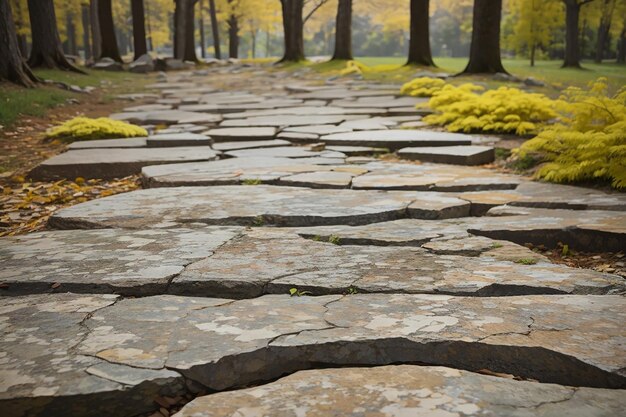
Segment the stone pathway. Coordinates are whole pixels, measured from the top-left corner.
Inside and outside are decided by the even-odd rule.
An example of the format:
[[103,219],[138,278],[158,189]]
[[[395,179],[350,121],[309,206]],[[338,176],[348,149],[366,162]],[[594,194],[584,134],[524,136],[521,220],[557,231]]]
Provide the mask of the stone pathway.
[[[619,416],[626,407],[626,283],[621,276],[558,265],[523,246],[527,243],[550,246],[562,242],[577,250],[623,252],[626,248],[626,196],[575,187],[536,183],[518,176],[467,165],[489,162],[499,138],[431,132],[421,127],[420,118],[428,110],[413,107],[424,100],[397,96],[398,87],[352,81],[318,82],[241,66],[168,74],[150,87],[157,94],[140,96],[150,102],[113,115],[146,126],[148,138],[100,140],[73,144],[68,152],[48,160],[31,172],[36,178],[109,178],[141,173],[145,189],[86,202],[57,212],[50,220],[48,231],[0,239],[1,283],[0,404],[3,416],[233,416],[327,416],[366,415]],[[380,160],[375,155],[397,150],[400,161]]]

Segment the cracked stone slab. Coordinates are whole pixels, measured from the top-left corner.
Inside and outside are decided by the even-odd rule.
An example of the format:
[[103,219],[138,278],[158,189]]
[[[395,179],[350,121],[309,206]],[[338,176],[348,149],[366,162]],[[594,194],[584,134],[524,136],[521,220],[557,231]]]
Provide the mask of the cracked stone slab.
[[145,148],[147,145],[146,138],[138,137],[136,138],[110,139],[83,141],[78,141],[71,143],[67,148],[71,150],[80,149],[95,149],[118,148]]
[[163,227],[180,223],[202,223],[212,225],[247,225],[308,226],[338,224],[362,224],[390,220],[410,216],[421,218],[433,218],[467,215],[469,211],[469,203],[438,193],[395,192],[315,189],[258,185],[245,187],[233,186],[160,188],[139,190],[82,203],[56,212],[49,220],[50,226],[63,229],[72,228],[123,227],[131,228],[152,227]]
[[38,180],[48,180],[64,178],[73,179],[79,177],[87,179],[107,179],[120,178],[139,173],[144,166],[185,162],[208,161],[217,159],[218,153],[209,147],[205,146],[195,147],[155,148],[133,148],[85,149],[71,150],[53,157],[43,162],[32,170],[28,175],[32,178]]
[[325,146],[327,150],[339,152],[343,153],[348,156],[367,156],[380,154],[389,152],[387,148],[377,148],[361,146]]
[[0,240],[0,262],[4,266],[0,273],[0,281],[5,286],[0,295],[9,295],[52,292],[113,293],[128,295],[156,294],[165,292],[172,278],[182,272],[185,266],[211,255],[213,251],[240,233],[242,229],[235,227],[208,227],[195,229],[151,229],[139,231],[112,229],[39,232],[23,236],[9,237]]
[[326,171],[318,172],[304,173],[281,177],[279,182],[283,185],[288,185],[300,187],[319,188],[349,188],[354,174],[348,172]]
[[432,147],[413,147],[400,149],[397,154],[402,158],[429,162],[460,165],[482,165],[490,163],[495,160],[495,151],[493,147],[471,145],[473,146],[454,146]]
[[330,145],[363,146],[381,147],[395,150],[407,147],[417,147],[421,146],[425,147],[440,146],[467,145],[471,145],[471,139],[465,135],[459,134],[441,132],[409,130],[367,130],[353,132],[332,134],[321,136],[320,140]]
[[374,107],[364,108],[346,108],[327,106],[316,106],[306,103],[306,106],[301,106],[285,108],[262,110],[254,110],[237,113],[232,113],[224,115],[224,119],[241,119],[253,117],[262,117],[273,116],[280,117],[288,115],[296,115],[305,116],[310,115],[321,116],[325,115],[329,116],[336,115],[362,115],[360,116],[386,114],[386,110]]
[[223,121],[220,125],[220,127],[270,127],[293,126],[298,126],[324,124],[338,124],[348,119],[348,116],[322,115],[323,116],[309,115],[285,115],[281,116],[278,115],[274,116],[267,116],[251,117],[243,119],[231,119]]
[[210,390],[225,390],[265,381],[322,364],[327,367],[386,365],[394,363],[419,363],[452,367],[473,371],[484,369],[562,385],[604,388],[625,388],[623,343],[626,299],[619,296],[529,296],[486,298],[425,295],[358,294],[349,296],[291,297],[287,295],[271,295],[249,300],[233,301],[210,298],[159,296],[119,300],[110,295],[51,294],[8,298],[0,310],[3,336],[0,340],[2,385],[0,400],[3,410],[11,410],[9,416],[34,415],[46,416],[133,415],[158,407],[152,401],[156,395],[178,396],[187,392],[179,375]]
[[152,135],[147,138],[147,147],[177,147],[200,146],[209,146],[213,143],[210,137],[201,134],[188,132],[181,133],[169,133]]
[[437,255],[417,247],[388,247],[357,245],[340,245],[306,239],[290,234],[260,229],[226,243],[211,256],[192,264],[171,281],[169,292],[181,295],[197,295],[233,298],[251,298],[267,293],[282,294],[293,288],[309,291],[315,295],[347,292],[349,288],[368,293],[441,293],[455,295],[500,296],[534,294],[607,294],[626,293],[626,283],[618,276],[552,264],[540,259],[530,266],[516,262],[527,259],[528,249],[502,251],[502,244],[492,246],[480,257],[464,257],[449,255]]
[[239,158],[244,157],[250,158],[259,157],[293,158],[309,158],[313,157],[334,158],[344,158],[347,156],[340,152],[323,150],[319,151],[312,150],[311,147],[299,146],[288,146],[284,147],[263,148],[255,149],[246,149],[226,152],[226,156]]
[[360,97],[354,100],[335,100],[329,105],[343,107],[372,107],[387,108],[410,107],[415,108],[416,105],[426,103],[430,100],[428,98],[410,97],[378,96],[380,97]]
[[224,141],[240,141],[265,140],[272,139],[276,136],[277,130],[275,127],[243,127],[241,128],[217,128],[208,130],[206,134],[210,136],[215,142]]
[[200,397],[185,406],[173,417],[215,417],[219,416],[276,417],[338,417],[360,415],[368,415],[384,417],[423,416],[461,417],[470,415],[531,417],[540,415],[546,417],[560,417],[568,415],[586,417],[612,417],[621,414],[626,407],[626,391],[591,388],[578,388],[507,379],[443,367],[398,365],[367,368],[322,369],[301,371],[264,385]]
[[367,97],[390,96],[398,93],[398,89],[392,89],[378,90],[372,89],[358,90],[354,90],[342,88],[337,88],[335,89],[325,89],[308,93],[293,94],[291,97],[305,100],[337,100],[344,99],[348,97]]
[[121,120],[135,123],[164,124],[168,125],[173,124],[198,123],[199,124],[214,124],[222,121],[222,115],[212,114],[191,112],[176,110],[166,110],[162,111],[134,112],[116,113],[108,116],[115,120]]
[[325,125],[314,125],[306,126],[290,127],[283,130],[283,132],[302,133],[307,133],[317,135],[324,135],[338,133],[343,133],[352,131],[352,129],[344,127],[324,124]]
[[245,149],[264,148],[270,148],[290,146],[291,144],[289,141],[277,139],[273,139],[269,140],[262,140],[244,141],[224,142],[214,143],[212,146],[213,149],[223,152],[239,150]]

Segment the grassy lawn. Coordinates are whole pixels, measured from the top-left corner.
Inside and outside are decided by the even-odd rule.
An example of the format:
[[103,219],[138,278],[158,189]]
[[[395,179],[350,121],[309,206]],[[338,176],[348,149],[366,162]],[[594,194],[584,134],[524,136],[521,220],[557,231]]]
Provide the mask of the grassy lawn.
[[[43,116],[48,109],[64,104],[69,98],[84,98],[83,94],[70,92],[53,85],[42,85],[37,88],[27,89],[7,83],[0,83],[0,125],[7,127],[12,126],[21,115],[39,117]],[[136,91],[151,80],[147,76],[125,72],[112,72],[92,70],[87,70],[87,75],[62,71],[45,69],[47,70],[36,70],[35,74],[40,78],[83,87],[92,86],[97,88],[95,93],[99,100],[108,101],[116,94]]]

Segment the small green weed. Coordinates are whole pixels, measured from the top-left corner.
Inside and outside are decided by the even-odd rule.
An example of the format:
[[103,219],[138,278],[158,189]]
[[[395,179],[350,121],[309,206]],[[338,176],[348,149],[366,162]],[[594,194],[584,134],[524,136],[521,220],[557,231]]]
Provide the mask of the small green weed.
[[330,235],[328,239],[328,242],[335,245],[340,245],[341,241],[340,237],[336,235]]
[[255,185],[259,185],[263,182],[259,179],[255,179],[249,178],[251,179],[247,179],[243,180],[242,185],[249,185],[253,186]]
[[522,258],[517,260],[514,262],[520,264],[525,265],[533,265],[537,263],[537,260],[532,258]]
[[290,296],[294,297],[295,296],[299,297],[309,295],[313,294],[312,293],[308,291],[301,291],[296,288],[292,288],[289,290]]

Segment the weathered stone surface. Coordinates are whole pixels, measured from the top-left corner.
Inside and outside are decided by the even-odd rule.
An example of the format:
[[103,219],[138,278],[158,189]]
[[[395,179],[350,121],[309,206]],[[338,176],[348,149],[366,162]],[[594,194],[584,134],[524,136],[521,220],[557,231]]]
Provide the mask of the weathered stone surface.
[[223,121],[220,125],[220,127],[270,127],[293,126],[299,126],[325,124],[337,124],[347,120],[347,116],[327,116],[305,115],[288,115],[278,116],[268,116],[252,117],[244,119],[231,119]]
[[110,229],[42,232],[23,236],[0,239],[0,258],[3,268],[0,272],[0,280],[5,286],[0,295],[8,295],[49,292],[114,293],[128,295],[138,295],[157,294],[165,292],[172,278],[181,272],[186,265],[211,255],[214,250],[238,234],[241,229],[234,227],[208,227],[194,230],[180,229],[132,231]]
[[313,106],[307,102],[305,106],[297,106],[285,108],[258,110],[250,110],[239,113],[231,113],[223,115],[225,119],[239,119],[255,117],[266,117],[271,116],[280,117],[288,115],[300,115],[304,116],[311,115],[319,116],[324,115],[328,116],[337,115],[360,115],[359,118],[369,115],[373,115],[386,114],[386,110],[374,107],[368,108],[346,108],[326,106]]
[[352,129],[344,127],[332,125],[309,125],[311,126],[306,126],[290,127],[283,130],[283,132],[308,133],[318,135],[322,135],[348,132],[352,131]]
[[141,112],[158,111],[165,110],[170,110],[172,109],[172,105],[162,104],[144,104],[146,105],[141,105],[129,107],[124,108],[123,112],[132,112],[136,111]]
[[173,133],[169,134],[156,134],[147,138],[147,147],[175,147],[184,146],[182,147],[191,146],[210,146],[212,143],[212,139],[205,135],[194,133]]
[[287,185],[314,188],[349,188],[354,174],[343,172],[326,171],[324,172],[303,173],[282,177],[280,179],[280,185]]
[[218,128],[209,130],[205,133],[210,136],[215,141],[234,141],[243,140],[247,141],[256,140],[264,140],[273,139],[276,134],[276,127],[257,127],[247,128],[243,128]]
[[245,141],[223,142],[216,143],[212,145],[213,149],[224,152],[238,150],[246,149],[263,148],[269,148],[289,146],[291,144],[289,141],[277,139],[271,140],[261,140]]
[[164,149],[133,148],[87,149],[71,150],[51,158],[43,162],[29,173],[30,178],[41,180],[46,180],[64,178],[73,179],[79,177],[105,179],[120,178],[139,173],[143,167],[151,165],[168,164],[179,162],[210,161],[216,159],[218,154],[209,147],[180,147]]
[[342,88],[332,88],[328,89],[324,89],[308,93],[295,94],[290,97],[306,100],[336,100],[343,99],[347,97],[373,97],[394,95],[398,93],[398,89],[380,90],[371,89],[357,90]]
[[[536,264],[526,265],[514,262],[523,259],[528,250],[521,247],[521,257],[510,261],[502,260],[500,253],[488,254],[479,258],[432,254],[423,249],[412,247],[387,247],[356,245],[340,245],[303,239],[288,233],[260,229],[227,243],[209,257],[192,264],[172,280],[169,291],[176,294],[211,296],[234,298],[251,298],[267,293],[285,294],[291,287],[309,291],[316,295],[345,292],[352,288],[360,292],[385,293],[393,292],[412,293],[440,293],[456,295],[500,296],[530,294],[589,294],[626,293],[626,284],[617,276],[552,264],[539,260]],[[495,245],[489,249],[499,250]]]
[[495,158],[495,152],[493,147],[485,146],[447,146],[443,147],[423,147],[403,148],[398,151],[398,155],[403,158],[438,163],[462,165],[481,165],[493,162]]
[[319,136],[320,135],[308,133],[290,132],[283,131],[277,135],[277,138],[287,140],[291,142],[298,143],[314,143],[318,142]]
[[428,102],[429,98],[409,97],[380,96],[378,97],[360,97],[354,100],[336,100],[330,103],[334,106],[345,107],[372,107],[387,108],[410,107],[414,108],[418,104],[423,104]]
[[143,148],[147,146],[145,138],[138,137],[138,138],[109,139],[84,141],[79,141],[71,143],[68,147],[68,149],[94,149],[117,148]]
[[249,158],[256,157],[267,157],[290,158],[309,158],[313,157],[336,158],[340,159],[345,157],[346,155],[342,153],[333,151],[313,151],[310,147],[294,146],[290,146],[286,147],[263,148],[257,149],[249,149],[230,151],[226,153],[227,156],[240,158],[245,157]]
[[540,415],[546,417],[560,417],[568,415],[584,417],[611,417],[619,415],[626,407],[626,391],[588,388],[576,388],[493,377],[450,368],[406,365],[366,368],[345,368],[301,371],[265,385],[239,390],[209,395],[196,398],[173,417],[213,417],[217,416],[276,417],[337,417],[363,415],[386,417],[413,416],[432,416],[461,417],[470,415],[531,417]]
[[353,225],[397,219],[410,215],[429,218],[435,218],[457,212],[469,213],[469,203],[437,193],[392,192],[341,190],[316,190],[293,187],[276,187],[259,185],[243,188],[236,186],[161,188],[140,190],[83,203],[60,210],[51,217],[49,223],[56,228],[136,227],[155,227],[193,222],[215,225],[264,225],[307,226],[331,224],[346,224]]
[[374,130],[372,131],[362,131],[334,134],[322,136],[320,140],[330,145],[341,145],[364,146],[382,147],[394,150],[406,147],[417,146],[438,146],[471,145],[471,140],[464,135],[458,134],[438,132],[407,130]]
[[378,148],[359,146],[327,146],[326,149],[332,151],[340,152],[345,154],[349,156],[361,156],[374,155],[388,152],[388,149],[384,148]]
[[189,123],[210,124],[219,123],[222,119],[221,115],[201,113],[189,112],[177,110],[164,110],[162,111],[136,112],[116,113],[111,115],[110,118],[117,120],[122,120],[137,123],[166,124]]

